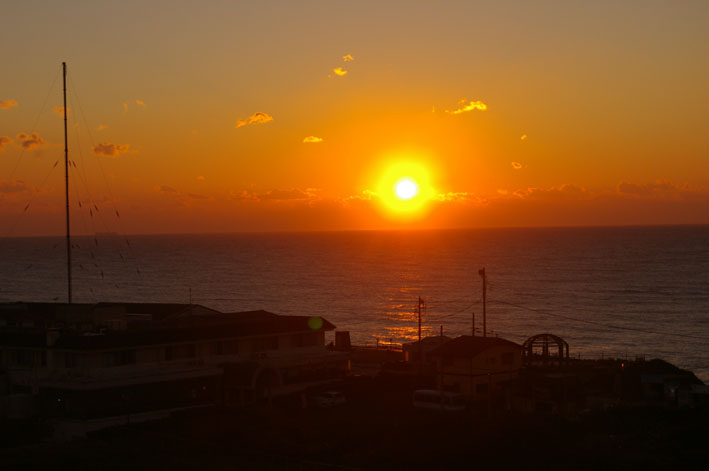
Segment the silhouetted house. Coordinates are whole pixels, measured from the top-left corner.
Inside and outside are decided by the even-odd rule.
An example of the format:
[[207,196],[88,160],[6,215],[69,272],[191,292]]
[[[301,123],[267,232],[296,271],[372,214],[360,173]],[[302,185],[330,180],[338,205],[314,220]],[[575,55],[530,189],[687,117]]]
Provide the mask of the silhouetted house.
[[[346,371],[348,355],[325,349],[325,332],[336,327],[321,317],[283,316],[263,311],[223,313],[199,305],[119,303],[79,304],[45,303],[0,303],[0,369],[5,372],[7,394],[4,408],[11,411],[13,403],[32,397],[37,412],[49,417],[101,417],[131,413],[215,404],[242,404],[279,394],[301,390],[310,385],[341,377]],[[0,399],[0,417],[4,409]]]
[[430,358],[430,353],[447,342],[451,340],[451,338],[446,336],[429,336],[417,341],[402,344],[402,350],[404,354],[404,361],[411,362],[418,362],[421,354],[423,355],[423,363],[430,363],[434,361],[434,359]]
[[436,359],[438,382],[438,387],[446,391],[458,392],[469,396],[474,399],[485,398],[489,393],[493,394],[501,390],[503,386],[516,377],[522,365],[522,347],[514,342],[494,337],[483,337],[461,336],[446,343],[430,352],[430,356]]

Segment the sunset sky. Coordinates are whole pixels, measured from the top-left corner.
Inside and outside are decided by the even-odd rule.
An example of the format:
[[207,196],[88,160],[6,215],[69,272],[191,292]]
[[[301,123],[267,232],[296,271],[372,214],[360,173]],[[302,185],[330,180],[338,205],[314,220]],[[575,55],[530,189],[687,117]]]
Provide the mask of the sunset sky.
[[[68,62],[70,160],[72,227],[74,232],[168,233],[539,226],[709,223],[709,1],[468,1],[462,2],[214,1],[6,1],[2,3],[0,108],[0,237],[63,233],[63,134],[61,114],[61,62]],[[396,196],[395,185],[404,176],[415,181],[416,195],[407,200]]]

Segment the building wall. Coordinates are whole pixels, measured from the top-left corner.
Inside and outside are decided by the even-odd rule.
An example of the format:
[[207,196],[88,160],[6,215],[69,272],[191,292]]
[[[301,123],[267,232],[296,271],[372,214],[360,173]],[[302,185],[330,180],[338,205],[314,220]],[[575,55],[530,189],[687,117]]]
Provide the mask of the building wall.
[[39,349],[3,347],[0,351],[0,368],[15,370],[43,368],[54,369],[80,368],[85,369],[97,369],[131,365],[147,365],[189,359],[196,359],[222,361],[228,357],[237,358],[247,358],[256,353],[286,351],[301,349],[324,348],[325,332],[304,332],[246,338],[236,338],[142,347],[92,351],[73,351],[48,348]]
[[446,358],[438,360],[439,382],[439,387],[445,390],[459,392],[475,398],[487,397],[488,391],[495,393],[501,389],[501,384],[517,377],[518,371],[522,365],[522,353],[521,348],[513,346],[495,346],[483,352],[472,358]]

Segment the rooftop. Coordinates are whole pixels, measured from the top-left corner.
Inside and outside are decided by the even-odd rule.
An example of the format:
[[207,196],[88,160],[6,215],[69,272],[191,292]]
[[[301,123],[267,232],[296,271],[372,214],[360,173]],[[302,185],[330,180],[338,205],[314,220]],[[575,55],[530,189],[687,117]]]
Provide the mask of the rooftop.
[[431,352],[430,355],[435,356],[450,356],[466,358],[472,358],[486,350],[495,347],[503,346],[514,347],[521,349],[521,346],[513,342],[497,337],[460,336],[449,341]]

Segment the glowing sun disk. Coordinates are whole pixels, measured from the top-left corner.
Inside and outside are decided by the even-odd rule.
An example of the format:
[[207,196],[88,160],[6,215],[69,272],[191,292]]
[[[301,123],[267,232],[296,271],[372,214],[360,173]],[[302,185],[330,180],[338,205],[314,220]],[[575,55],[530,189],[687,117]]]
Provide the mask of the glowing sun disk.
[[400,179],[396,182],[394,190],[397,197],[402,200],[408,200],[414,197],[418,194],[418,185],[415,181],[410,178],[405,177]]

